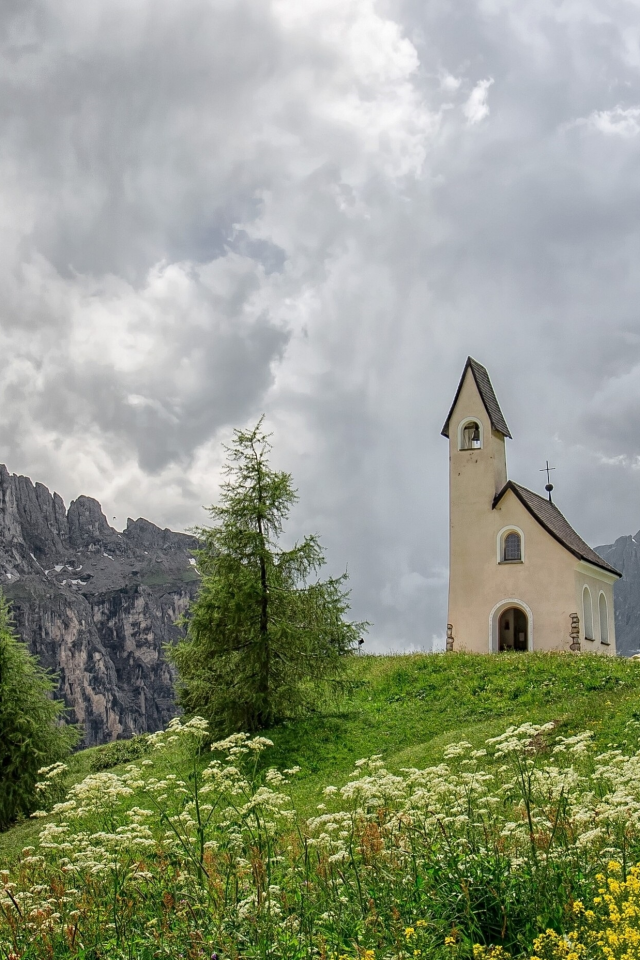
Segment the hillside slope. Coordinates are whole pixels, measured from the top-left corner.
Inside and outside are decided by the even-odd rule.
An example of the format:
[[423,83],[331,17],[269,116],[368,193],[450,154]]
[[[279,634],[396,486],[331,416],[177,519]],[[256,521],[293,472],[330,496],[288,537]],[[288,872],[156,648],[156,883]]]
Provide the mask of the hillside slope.
[[621,743],[628,735],[628,721],[640,721],[640,662],[594,655],[548,654],[502,654],[496,656],[458,653],[379,657],[359,656],[353,668],[360,687],[341,711],[294,722],[272,730],[268,734],[275,744],[268,761],[282,766],[300,765],[301,771],[297,789],[303,802],[312,802],[326,783],[345,780],[356,759],[380,753],[391,768],[439,762],[446,744],[465,739],[479,746],[488,738],[517,723],[555,721],[562,735],[592,728],[603,747],[612,742]]
[[[381,753],[391,770],[440,762],[445,745],[465,739],[477,746],[515,723],[556,721],[558,732],[565,735],[587,729],[594,730],[599,745],[623,744],[629,736],[628,724],[640,722],[640,662],[592,655],[548,654],[505,654],[491,656],[456,654],[393,656],[361,656],[354,659],[353,672],[358,685],[353,695],[337,710],[328,708],[324,713],[301,721],[289,722],[267,732],[275,747],[266,752],[265,762],[284,768],[298,765],[302,768],[293,788],[298,807],[312,813],[325,785],[345,783],[356,759]],[[42,829],[42,821],[29,821],[0,836],[0,866],[20,851]],[[77,753],[70,761],[70,783],[85,777],[105,746]]]

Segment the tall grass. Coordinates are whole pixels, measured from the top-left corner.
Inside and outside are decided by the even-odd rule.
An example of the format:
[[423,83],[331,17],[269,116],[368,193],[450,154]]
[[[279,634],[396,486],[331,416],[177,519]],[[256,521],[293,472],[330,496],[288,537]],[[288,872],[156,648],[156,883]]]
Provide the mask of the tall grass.
[[[346,784],[326,786],[324,800],[310,819],[296,812],[290,788],[298,768],[279,770],[265,767],[270,740],[240,734],[210,745],[206,722],[197,718],[185,723],[175,719],[165,732],[150,737],[153,753],[120,773],[100,770],[73,787],[12,873],[0,872],[0,957],[29,960],[45,957],[123,958],[182,957],[330,958],[348,955],[368,960],[428,956],[472,956],[474,943],[526,955],[541,930],[565,931],[572,922],[571,905],[595,895],[606,863],[614,857],[624,875],[640,853],[640,755],[635,749],[595,752],[589,731],[570,737],[558,736],[553,723],[512,727],[477,750],[464,741],[447,748],[439,764],[389,773],[379,755],[358,761]],[[59,782],[59,766],[44,777]]]

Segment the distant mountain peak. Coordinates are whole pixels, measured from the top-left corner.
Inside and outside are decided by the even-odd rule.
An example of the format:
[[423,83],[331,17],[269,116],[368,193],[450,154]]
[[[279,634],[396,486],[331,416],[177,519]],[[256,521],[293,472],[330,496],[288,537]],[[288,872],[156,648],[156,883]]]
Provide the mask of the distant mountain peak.
[[624,656],[631,656],[640,652],[640,531],[633,535],[621,536],[612,544],[595,547],[596,552],[605,560],[623,573],[623,578],[614,585],[616,637],[617,652]]
[[71,709],[71,719],[84,723],[86,745],[163,727],[175,713],[172,672],[163,654],[164,643],[175,641],[181,632],[174,622],[187,608],[198,587],[198,577],[191,555],[197,544],[194,537],[160,528],[146,519],[129,520],[122,534],[110,526],[97,499],[79,495],[66,509],[61,496],[29,478],[9,473],[5,465],[0,465],[0,586],[12,604],[18,631],[44,665],[59,674],[59,693]]

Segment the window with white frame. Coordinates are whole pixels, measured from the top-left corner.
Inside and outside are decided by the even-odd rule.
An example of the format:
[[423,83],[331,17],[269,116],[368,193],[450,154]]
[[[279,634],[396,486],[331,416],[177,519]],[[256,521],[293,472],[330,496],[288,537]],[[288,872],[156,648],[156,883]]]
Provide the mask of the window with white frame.
[[590,640],[594,640],[593,620],[593,609],[591,593],[589,587],[585,585],[583,589],[583,618],[585,639]]
[[511,528],[504,528],[498,536],[498,563],[522,562],[524,558],[522,530]]
[[599,603],[600,639],[602,643],[609,643],[608,613],[608,610],[606,598],[602,591],[599,596]]

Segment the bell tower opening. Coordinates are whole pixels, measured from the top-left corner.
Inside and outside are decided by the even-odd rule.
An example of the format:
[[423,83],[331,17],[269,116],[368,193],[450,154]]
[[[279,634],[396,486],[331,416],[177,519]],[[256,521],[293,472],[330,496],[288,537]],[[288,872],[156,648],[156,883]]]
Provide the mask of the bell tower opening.
[[465,421],[462,427],[460,450],[477,450],[482,448],[482,441],[480,425],[477,421],[473,420]]
[[528,618],[524,611],[515,607],[510,607],[503,611],[499,619],[498,631],[499,647],[499,652],[510,651],[528,651]]

